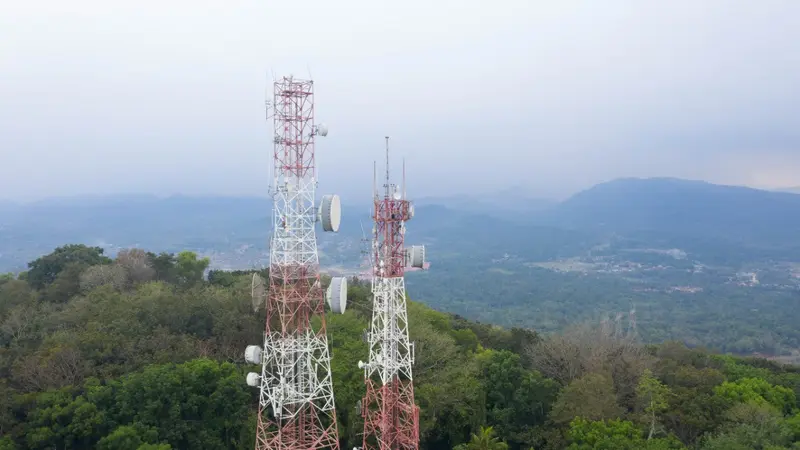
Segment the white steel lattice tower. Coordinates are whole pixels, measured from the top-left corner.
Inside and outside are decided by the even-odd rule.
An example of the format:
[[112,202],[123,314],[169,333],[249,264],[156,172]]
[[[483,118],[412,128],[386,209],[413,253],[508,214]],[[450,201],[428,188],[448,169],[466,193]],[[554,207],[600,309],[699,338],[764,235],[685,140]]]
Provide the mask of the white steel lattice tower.
[[362,402],[362,414],[364,421],[363,450],[417,449],[419,444],[418,416],[419,410],[414,401],[414,393],[412,367],[414,360],[414,345],[409,341],[404,272],[406,265],[419,268],[424,266],[424,246],[414,246],[407,251],[404,247],[405,223],[413,217],[414,209],[412,203],[405,198],[405,191],[389,181],[388,136],[386,142],[386,178],[382,195],[373,187],[374,193],[372,257],[372,277],[373,311],[371,325],[368,335],[369,359],[367,363],[359,362],[359,367],[364,369],[366,394]]
[[272,216],[273,232],[270,243],[269,281],[266,303],[266,323],[263,349],[258,346],[249,346],[244,354],[248,362],[262,365],[261,373],[248,373],[247,383],[260,389],[259,408],[255,450],[278,449],[339,449],[339,444],[330,366],[330,355],[326,331],[323,296],[320,282],[315,223],[320,220],[324,231],[338,231],[340,216],[339,196],[324,196],[318,210],[315,204],[315,192],[317,184],[314,147],[315,135],[326,136],[327,128],[314,125],[313,81],[295,79],[289,76],[274,82],[274,169],[271,189],[274,201]]

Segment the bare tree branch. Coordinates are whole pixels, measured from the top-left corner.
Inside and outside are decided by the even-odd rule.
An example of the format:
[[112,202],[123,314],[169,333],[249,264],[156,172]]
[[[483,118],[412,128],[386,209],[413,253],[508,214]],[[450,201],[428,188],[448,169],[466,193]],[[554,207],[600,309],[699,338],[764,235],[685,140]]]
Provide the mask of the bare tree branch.
[[152,267],[145,251],[141,249],[133,248],[121,250],[116,256],[115,264],[125,269],[127,273],[129,282],[133,285],[150,281],[155,278],[156,272]]
[[123,290],[128,283],[128,277],[125,269],[119,266],[111,265],[95,265],[88,268],[80,275],[80,286],[82,290],[87,291],[105,285],[110,285],[119,290]]
[[650,365],[651,358],[644,348],[638,342],[633,334],[620,332],[618,322],[614,326],[605,320],[599,327],[589,323],[572,326],[560,334],[546,337],[529,347],[526,352],[533,367],[544,375],[554,379],[565,385],[589,373],[607,372],[612,374],[619,394],[625,396],[632,395],[637,381],[644,369]]

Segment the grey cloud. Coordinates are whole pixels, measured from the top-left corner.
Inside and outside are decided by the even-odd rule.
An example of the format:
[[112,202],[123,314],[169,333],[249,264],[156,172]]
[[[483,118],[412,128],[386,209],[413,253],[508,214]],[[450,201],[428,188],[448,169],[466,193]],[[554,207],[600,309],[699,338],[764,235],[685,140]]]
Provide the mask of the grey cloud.
[[0,6],[0,42],[13,44],[0,47],[0,197],[23,199],[74,193],[117,192],[263,194],[270,162],[269,129],[262,109],[270,74],[313,75],[317,84],[317,117],[330,124],[331,134],[317,145],[322,189],[356,197],[370,195],[372,160],[382,158],[383,135],[391,134],[397,167],[401,156],[407,157],[409,193],[420,196],[521,185],[542,195],[559,196],[618,176],[679,176],[729,183],[800,185],[786,167],[800,167],[800,30],[796,25],[800,4],[793,1],[677,1],[657,5],[649,2],[551,2],[523,0],[438,2],[300,1],[117,2],[33,0]]

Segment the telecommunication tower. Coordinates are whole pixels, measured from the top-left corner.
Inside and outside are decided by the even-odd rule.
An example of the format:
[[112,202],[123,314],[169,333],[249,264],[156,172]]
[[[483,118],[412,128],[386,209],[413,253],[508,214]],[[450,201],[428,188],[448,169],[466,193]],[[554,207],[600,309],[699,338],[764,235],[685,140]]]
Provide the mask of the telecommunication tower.
[[[325,232],[337,232],[340,224],[341,210],[339,196],[323,195],[320,207],[316,206],[317,169],[315,163],[315,136],[327,136],[327,128],[314,122],[313,81],[295,79],[289,76],[275,81],[272,107],[274,122],[274,143],[272,184],[270,189],[274,200],[272,214],[273,231],[270,242],[269,280],[266,291],[255,285],[260,282],[254,277],[253,295],[266,295],[266,323],[263,347],[252,345],[245,349],[246,362],[262,365],[260,373],[250,372],[246,378],[248,385],[260,388],[255,450],[339,449],[339,445],[322,290],[320,279],[315,224],[320,222]],[[346,295],[346,279],[336,279],[337,289],[332,284],[328,291],[328,300],[334,312],[343,312]],[[254,299],[254,307],[260,303]]]
[[418,426],[419,410],[415,403],[412,370],[414,359],[414,345],[409,341],[404,272],[406,266],[423,268],[425,264],[425,246],[404,247],[405,223],[414,216],[414,206],[405,196],[405,173],[402,188],[390,183],[389,172],[389,138],[386,136],[386,172],[382,196],[378,191],[375,173],[373,184],[373,212],[374,228],[371,248],[373,311],[370,329],[367,334],[369,349],[369,359],[367,363],[360,361],[357,366],[365,371],[366,394],[361,404],[361,412],[364,419],[363,450],[418,449],[419,441],[419,430]]

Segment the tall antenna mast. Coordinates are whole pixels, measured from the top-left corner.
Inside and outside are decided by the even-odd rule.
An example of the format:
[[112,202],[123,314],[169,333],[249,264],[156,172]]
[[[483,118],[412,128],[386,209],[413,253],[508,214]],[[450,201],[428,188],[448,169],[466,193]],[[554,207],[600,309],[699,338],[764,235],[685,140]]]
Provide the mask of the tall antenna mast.
[[[341,210],[339,196],[333,195],[323,196],[318,210],[315,198],[317,183],[314,147],[316,136],[326,136],[328,131],[324,124],[314,124],[313,81],[286,76],[274,82],[274,99],[272,103],[274,123],[273,173],[271,191],[274,203],[272,212],[273,230],[270,245],[269,289],[267,294],[265,332],[263,347],[252,345],[245,349],[246,362],[261,365],[261,373],[250,372],[246,378],[247,384],[260,389],[255,450],[279,449],[284,450],[339,449],[337,421],[335,411],[323,297],[320,279],[315,224],[320,221],[323,231],[335,232],[339,229]],[[334,278],[328,290],[328,302],[333,312],[342,313],[345,307],[346,279]]]
[[388,137],[386,137],[386,188],[383,198],[375,195],[373,209],[372,281],[373,311],[371,326],[368,333],[369,359],[367,363],[360,361],[357,366],[364,370],[366,393],[361,405],[361,412],[364,419],[363,450],[417,450],[419,446],[419,408],[415,405],[412,367],[414,360],[414,346],[409,339],[404,273],[406,265],[421,269],[426,266],[424,246],[414,246],[407,251],[404,247],[405,223],[413,217],[414,211],[413,204],[390,183]]
[[406,197],[406,185],[405,164],[405,158],[403,158],[402,163],[402,198],[405,199]]
[[383,185],[386,189],[386,195],[391,195],[389,183],[389,136],[386,136],[386,184]]

